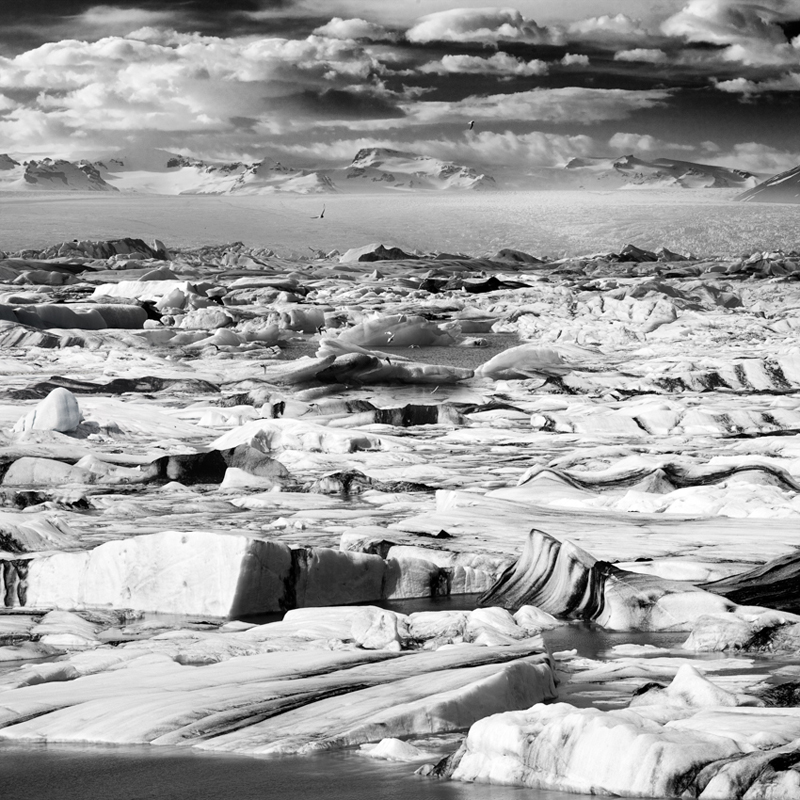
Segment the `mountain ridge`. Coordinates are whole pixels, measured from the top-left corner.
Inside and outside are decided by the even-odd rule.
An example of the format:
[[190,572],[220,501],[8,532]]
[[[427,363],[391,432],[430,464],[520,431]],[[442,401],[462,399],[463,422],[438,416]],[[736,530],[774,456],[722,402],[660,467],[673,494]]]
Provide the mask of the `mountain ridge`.
[[746,202],[789,203],[795,204],[800,203],[800,164],[798,166],[773,176],[737,196],[736,200]]
[[155,148],[121,150],[93,160],[42,159],[19,162],[7,155],[0,155],[0,190],[112,191],[176,195],[271,194],[275,193],[320,194],[385,191],[389,192],[482,191],[500,189],[573,189],[577,190],[737,188],[753,191],[761,178],[748,171],[668,158],[643,159],[631,154],[612,157],[575,157],[560,167],[538,167],[527,172],[507,170],[501,178],[471,166],[402,150],[383,147],[360,148],[350,163],[335,167],[299,168],[268,157],[253,161],[208,161]]

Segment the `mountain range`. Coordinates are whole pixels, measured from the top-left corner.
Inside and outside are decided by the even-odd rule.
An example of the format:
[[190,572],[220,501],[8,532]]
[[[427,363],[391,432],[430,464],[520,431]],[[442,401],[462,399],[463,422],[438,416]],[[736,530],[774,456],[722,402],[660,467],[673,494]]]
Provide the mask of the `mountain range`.
[[576,175],[584,188],[594,188],[592,184],[599,183],[605,188],[610,188],[609,184],[616,184],[618,188],[651,188],[657,186],[663,188],[729,188],[750,189],[758,184],[759,178],[752,173],[736,169],[665,158],[659,158],[649,161],[629,155],[616,158],[574,158],[566,164],[565,169]]
[[[557,189],[600,190],[666,188],[676,189],[721,188],[746,190],[741,199],[759,199],[759,187],[779,180],[779,175],[760,184],[764,177],[742,170],[664,158],[645,160],[629,154],[613,158],[574,158],[561,167],[533,168],[527,172],[490,175],[473,167],[388,148],[373,147],[360,150],[349,164],[334,168],[300,169],[269,158],[251,162],[209,162],[157,149],[119,151],[97,159],[74,161],[47,158],[21,161],[0,154],[0,190],[114,191],[159,194],[231,194],[254,195],[281,192],[317,194],[386,191],[390,192],[511,189]],[[796,188],[800,194],[800,176],[783,179]]]
[[104,180],[96,166],[86,161],[72,162],[61,159],[52,159],[48,158],[21,163],[4,154],[0,154],[0,190],[43,190],[66,191],[115,191],[116,189]]

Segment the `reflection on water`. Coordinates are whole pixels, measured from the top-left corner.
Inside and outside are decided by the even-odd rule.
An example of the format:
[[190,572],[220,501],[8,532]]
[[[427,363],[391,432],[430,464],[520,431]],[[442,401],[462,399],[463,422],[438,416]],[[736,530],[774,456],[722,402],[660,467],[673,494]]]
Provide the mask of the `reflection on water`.
[[[483,333],[479,334],[464,334],[462,339],[484,339],[487,345],[479,347],[475,346],[395,347],[382,347],[379,351],[416,362],[473,369],[505,350],[522,343],[518,336],[512,333]],[[304,356],[314,357],[319,346],[318,341],[306,341],[292,340],[283,348],[277,358],[292,361]],[[429,394],[431,387],[422,385],[415,388]],[[334,330],[331,334],[335,336],[338,332]]]
[[357,753],[329,754],[300,758],[246,758],[192,753],[174,748],[136,747],[23,747],[0,744],[0,774],[4,796],[38,800],[211,800],[231,798],[239,800],[310,800],[318,798],[329,800],[522,800],[565,800],[573,795],[518,788],[446,782],[414,776],[415,765],[377,762]]
[[[618,645],[628,644],[644,646],[649,645],[661,648],[679,648],[689,635],[685,632],[609,631],[591,623],[571,622],[573,623],[543,633],[546,646],[551,653],[576,649],[578,655],[586,658],[599,659],[608,653],[611,648]],[[714,658],[721,658],[723,654],[713,653],[708,656]],[[696,657],[694,653],[686,653],[687,656]]]
[[[244,757],[193,751],[187,748],[136,746],[94,746],[18,744],[0,741],[0,785],[4,796],[38,800],[224,800],[228,798],[268,800],[421,800],[575,800],[586,796],[514,787],[468,784],[435,780],[413,775],[418,764],[377,762],[356,751],[339,751],[300,757]],[[617,644],[653,645],[663,648],[679,648],[686,633],[663,633],[609,632],[590,624],[573,623],[543,634],[550,652],[575,649],[583,657],[597,658]],[[451,610],[474,607],[476,595],[460,597],[400,601],[384,605],[402,613],[430,610]],[[756,658],[748,669],[769,674],[777,666],[797,663],[797,659],[770,658]],[[457,745],[453,736],[447,736],[440,746],[430,739],[419,745],[444,755]],[[697,654],[672,650],[672,654],[700,659],[730,658],[730,654]],[[583,706],[591,700],[575,696],[568,701]],[[598,695],[592,702],[602,708],[605,703]],[[743,668],[735,672],[747,671],[749,659],[743,659]]]

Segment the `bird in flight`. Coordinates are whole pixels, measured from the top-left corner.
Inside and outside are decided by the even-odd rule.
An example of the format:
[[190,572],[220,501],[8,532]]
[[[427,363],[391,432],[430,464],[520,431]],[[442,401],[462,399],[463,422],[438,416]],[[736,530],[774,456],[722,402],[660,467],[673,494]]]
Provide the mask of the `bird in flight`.
[[320,214],[312,217],[310,218],[314,219],[323,219],[324,217],[326,207],[323,203],[323,208]]
[[469,122],[468,129],[471,130],[474,128],[475,122],[476,121],[472,120]]

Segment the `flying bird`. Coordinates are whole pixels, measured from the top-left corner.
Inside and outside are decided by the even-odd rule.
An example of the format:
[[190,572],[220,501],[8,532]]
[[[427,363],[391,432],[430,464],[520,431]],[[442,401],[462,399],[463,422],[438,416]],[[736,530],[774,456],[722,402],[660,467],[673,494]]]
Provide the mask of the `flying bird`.
[[472,120],[469,122],[468,129],[471,130],[474,128],[475,122],[476,121]]
[[321,213],[318,215],[311,217],[313,219],[323,219],[324,217],[326,207],[324,203]]

